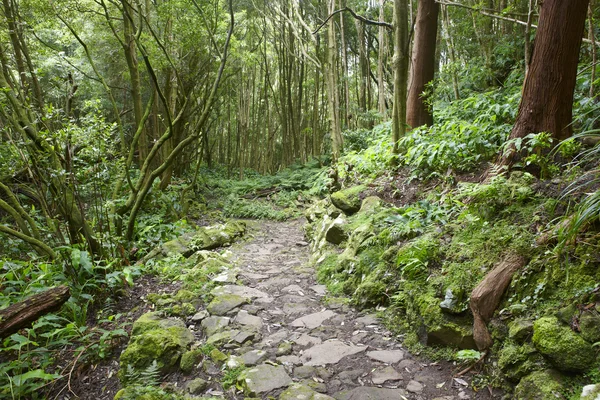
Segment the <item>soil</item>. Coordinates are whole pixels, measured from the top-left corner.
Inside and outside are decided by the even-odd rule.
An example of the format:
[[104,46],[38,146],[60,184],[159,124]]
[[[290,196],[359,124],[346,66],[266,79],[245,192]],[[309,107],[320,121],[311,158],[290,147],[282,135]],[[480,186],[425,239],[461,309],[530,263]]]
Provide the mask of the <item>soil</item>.
[[[231,246],[232,260],[237,272],[237,281],[234,285],[225,283],[223,288],[251,289],[260,294],[252,297],[252,301],[227,313],[232,323],[226,328],[257,333],[252,340],[240,344],[231,342],[219,347],[223,352],[241,357],[254,350],[263,350],[266,354],[262,365],[275,365],[292,380],[337,399],[379,398],[377,392],[412,400],[441,399],[449,400],[470,399],[493,399],[501,397],[501,393],[487,389],[475,392],[469,388],[475,369],[455,378],[460,367],[448,362],[433,362],[411,354],[402,344],[402,336],[396,336],[380,323],[376,315],[355,310],[340,299],[330,297],[323,286],[315,282],[315,271],[309,264],[309,250],[302,233],[303,219],[284,222],[250,222],[246,241]],[[112,400],[120,385],[117,378],[118,356],[126,344],[121,342],[115,347],[112,358],[76,371],[71,376],[70,387],[58,388],[50,398]],[[207,395],[231,399],[244,399],[245,395],[233,387],[225,391],[220,384],[225,369],[207,359],[187,377],[180,372],[164,377],[163,386],[182,388],[192,379],[201,378],[208,382]],[[127,318],[132,321],[151,308],[143,300],[148,293],[160,291],[177,292],[177,286],[161,283],[157,277],[144,277],[119,301],[114,312],[128,312]],[[187,324],[199,344],[205,343],[207,338],[199,323],[188,320]],[[257,394],[261,398],[278,397],[288,384]],[[253,319],[254,331],[243,320],[244,316],[259,317]],[[354,354],[344,356],[344,350]]]

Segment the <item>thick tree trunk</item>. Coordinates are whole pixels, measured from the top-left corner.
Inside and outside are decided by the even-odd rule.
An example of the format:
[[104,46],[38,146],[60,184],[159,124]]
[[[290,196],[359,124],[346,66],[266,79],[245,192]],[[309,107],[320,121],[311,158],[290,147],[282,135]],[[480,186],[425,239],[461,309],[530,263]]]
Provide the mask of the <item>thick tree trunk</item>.
[[69,299],[70,295],[69,288],[63,285],[32,296],[23,301],[12,305],[0,311],[0,340],[26,327],[43,315],[57,310]]
[[[546,0],[541,4],[538,30],[530,67],[524,83],[523,94],[515,124],[509,139],[522,138],[531,133],[550,132],[556,141],[555,143],[571,136],[572,130],[571,125],[574,88],[575,89],[578,60],[589,0]],[[506,151],[498,162],[498,167],[510,167],[521,158],[521,154],[514,150],[514,146]]]
[[432,113],[423,100],[422,95],[426,88],[426,85],[433,80],[435,69],[436,43],[437,37],[437,21],[439,13],[439,4],[434,0],[420,0],[418,6],[413,49],[412,54],[412,79],[408,90],[407,109],[407,122],[408,126],[413,127],[424,125],[431,125],[433,121]]

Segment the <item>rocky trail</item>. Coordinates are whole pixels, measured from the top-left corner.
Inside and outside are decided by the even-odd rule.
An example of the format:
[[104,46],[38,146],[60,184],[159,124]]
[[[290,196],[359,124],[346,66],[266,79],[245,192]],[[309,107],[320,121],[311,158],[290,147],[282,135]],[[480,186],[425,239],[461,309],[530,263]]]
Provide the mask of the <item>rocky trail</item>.
[[[230,369],[242,364],[248,367],[238,378],[238,386],[245,391],[237,397],[252,396],[261,398],[298,399],[342,399],[346,400],[389,399],[435,399],[442,400],[491,398],[487,390],[477,394],[467,388],[465,379],[453,379],[451,365],[447,363],[428,363],[409,354],[389,331],[379,324],[375,315],[360,314],[347,305],[328,297],[326,287],[315,283],[314,270],[308,265],[309,251],[303,237],[301,220],[283,223],[267,222],[252,225],[249,231],[251,239],[232,248],[235,269],[222,279],[232,281],[214,289],[215,297],[205,312],[195,315],[195,321],[207,336],[206,342],[218,345],[222,351],[232,354],[226,362]],[[206,382],[209,389],[205,394],[218,394],[219,389]]]

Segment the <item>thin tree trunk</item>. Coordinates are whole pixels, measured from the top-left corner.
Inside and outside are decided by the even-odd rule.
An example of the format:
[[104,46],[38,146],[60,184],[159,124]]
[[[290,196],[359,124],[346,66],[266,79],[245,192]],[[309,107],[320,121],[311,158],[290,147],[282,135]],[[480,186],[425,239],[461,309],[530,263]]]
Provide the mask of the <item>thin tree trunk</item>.
[[394,100],[392,116],[392,137],[394,144],[394,153],[398,154],[398,141],[406,134],[406,103],[408,71],[408,7],[407,0],[394,0],[394,60],[393,64],[394,68]]
[[588,9],[588,13],[589,25],[588,29],[589,39],[591,41],[592,63],[590,82],[589,97],[594,98],[594,85],[596,73],[596,69],[597,53],[595,36],[594,31],[593,1],[591,0]]
[[[343,142],[341,134],[341,129],[339,119],[339,99],[337,83],[337,69],[336,56],[337,52],[335,24],[332,18],[328,24],[328,50],[327,55],[328,59],[327,66],[327,89],[329,108],[333,161],[336,162],[339,158],[343,149]],[[329,0],[329,14],[331,15],[335,10],[336,4],[336,0]]]
[[[379,46],[378,51],[378,66],[377,70],[378,92],[378,112],[382,115],[384,122],[387,118],[387,113],[385,97],[385,81],[384,64],[386,56],[386,34],[384,26],[379,26],[378,35]],[[385,18],[384,8],[385,0],[379,0],[379,22],[384,22]]]

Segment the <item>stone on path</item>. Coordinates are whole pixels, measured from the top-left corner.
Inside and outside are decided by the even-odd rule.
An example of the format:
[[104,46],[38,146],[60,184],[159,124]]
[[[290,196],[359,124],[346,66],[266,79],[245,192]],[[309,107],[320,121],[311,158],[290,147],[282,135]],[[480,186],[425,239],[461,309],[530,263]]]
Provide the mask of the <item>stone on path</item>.
[[283,366],[274,366],[265,364],[261,364],[243,372],[238,379],[238,382],[242,385],[245,394],[253,396],[258,396],[269,392],[273,390],[289,386],[292,382],[292,380],[286,372]]
[[259,298],[267,298],[270,296],[268,294],[257,289],[245,286],[233,285],[226,285],[222,286],[218,286],[209,293],[214,296],[219,296],[227,294],[236,295],[252,299]]
[[266,279],[270,276],[261,274],[249,272],[243,272],[241,275],[249,279],[255,280],[259,280]]
[[325,285],[314,285],[310,287],[316,294],[320,296],[324,296],[327,292],[327,289]]
[[267,353],[265,351],[261,350],[252,350],[245,353],[241,356],[241,358],[243,362],[246,366],[254,366],[258,364],[263,362],[267,357]]
[[283,340],[287,339],[289,335],[289,331],[286,330],[286,329],[282,329],[278,331],[263,339],[261,343],[262,346],[273,346],[277,345],[283,341]]
[[294,384],[279,395],[279,400],[335,400],[332,397],[316,392],[309,387],[301,384]]
[[366,351],[367,347],[363,346],[348,345],[336,340],[330,340],[308,349],[302,355],[303,365],[314,366],[339,363],[338,362],[346,356],[357,354]]
[[376,316],[371,314],[372,315],[366,315],[362,317],[357,318],[355,321],[357,325],[362,325],[362,326],[378,324],[379,320]]
[[192,321],[197,323],[202,321],[206,318],[209,317],[209,313],[205,310],[202,310],[193,315],[191,319]]
[[307,346],[311,346],[318,345],[322,343],[322,339],[320,338],[311,336],[305,333],[304,333],[295,339],[292,339],[294,342],[296,344],[303,347]]
[[248,298],[233,294],[225,294],[214,298],[211,302],[207,307],[207,311],[212,315],[217,315],[221,316],[234,309],[239,306],[248,302]]
[[239,323],[239,324],[252,327],[259,330],[263,327],[263,322],[261,318],[250,314],[244,310],[240,310],[235,318],[235,322]]
[[280,290],[283,292],[294,293],[299,293],[297,294],[303,295],[304,291],[304,289],[298,285],[297,284],[293,284],[286,287]]
[[399,362],[404,358],[404,352],[400,350],[379,350],[375,351],[371,351],[366,353],[369,358],[373,360],[378,361],[389,364],[393,364]]
[[205,332],[206,336],[211,336],[216,333],[228,326],[230,322],[230,318],[226,317],[210,316],[202,320],[201,325]]
[[325,321],[330,318],[337,315],[336,313],[330,310],[327,310],[307,315],[294,320],[291,324],[292,327],[305,327],[310,329],[314,329],[320,326]]
[[238,270],[232,269],[227,269],[222,272],[211,280],[214,282],[221,283],[235,283],[237,280]]
[[345,391],[335,394],[334,398],[338,400],[397,400],[401,399],[407,395],[406,391],[402,389],[393,389],[370,387],[358,387],[353,390]]
[[420,382],[413,380],[411,380],[408,384],[406,388],[406,390],[412,393],[421,393],[423,390],[423,386]]
[[378,370],[374,371],[372,375],[372,380],[373,384],[377,385],[381,385],[388,381],[396,381],[402,379],[402,375],[392,367],[388,365],[388,367]]

